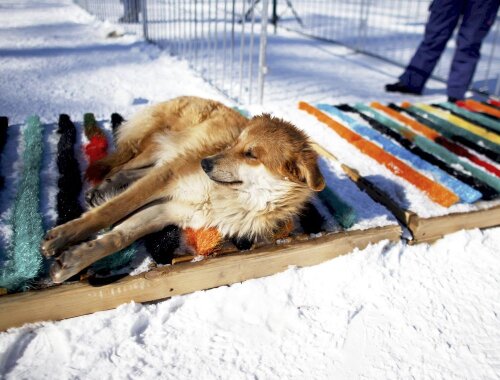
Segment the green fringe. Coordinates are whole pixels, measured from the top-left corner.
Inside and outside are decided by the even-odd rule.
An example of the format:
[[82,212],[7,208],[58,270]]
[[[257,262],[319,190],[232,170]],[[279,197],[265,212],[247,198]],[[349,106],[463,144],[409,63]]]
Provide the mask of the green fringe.
[[44,233],[41,214],[39,210],[40,182],[40,173],[43,151],[42,130],[40,120],[37,116],[32,116],[27,119],[24,134],[25,149],[22,155],[23,165],[23,171],[16,196],[11,223],[13,231],[13,237],[11,245],[8,250],[10,254],[8,263],[0,272],[0,286],[8,289],[9,291],[28,288],[30,281],[37,277],[41,272],[43,267],[43,260],[39,249]]
[[126,265],[135,257],[137,250],[136,242],[128,247],[121,250],[109,256],[103,258],[99,260],[92,265],[92,269],[96,271],[105,270],[113,270],[122,267]]
[[98,126],[97,122],[93,113],[85,113],[84,116],[84,133],[88,140],[92,139],[95,136],[101,136],[105,137],[105,135],[101,128]]
[[318,194],[320,198],[330,211],[339,224],[345,229],[349,228],[353,226],[357,219],[357,215],[355,209],[350,206],[346,203],[336,194],[330,189],[327,187]]

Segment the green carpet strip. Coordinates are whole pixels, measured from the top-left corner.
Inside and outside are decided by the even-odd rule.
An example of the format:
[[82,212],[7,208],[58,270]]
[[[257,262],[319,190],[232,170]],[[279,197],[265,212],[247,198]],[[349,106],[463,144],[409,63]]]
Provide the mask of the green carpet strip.
[[491,175],[466,161],[461,159],[440,145],[424,137],[417,134],[406,127],[398,123],[367,106],[361,103],[357,103],[354,107],[361,112],[364,113],[385,125],[389,128],[411,140],[412,142],[423,150],[441,159],[450,165],[459,165],[474,176],[494,189],[498,192],[500,192],[500,180],[496,177]]
[[432,127],[437,126],[440,128],[439,132],[450,134],[459,135],[473,142],[478,143],[491,150],[497,154],[500,154],[500,146],[489,140],[469,131],[459,127],[441,118],[423,110],[417,106],[412,105],[407,108],[433,122]]
[[103,258],[92,265],[92,269],[96,271],[113,270],[123,267],[128,264],[135,256],[137,252],[136,242],[128,247],[116,252],[109,256]]
[[353,226],[357,219],[357,215],[355,209],[343,201],[341,197],[340,197],[329,188],[327,187],[322,191],[318,193],[319,197],[332,214],[338,223],[345,229],[349,228]]
[[469,111],[454,104],[450,102],[444,102],[442,103],[438,103],[438,107],[439,106],[455,113],[456,115],[461,116],[473,122],[477,122],[485,127],[498,133],[500,133],[500,122],[497,121],[489,117],[483,115],[479,113]]
[[9,291],[28,288],[31,281],[40,274],[43,266],[43,260],[39,249],[44,233],[42,225],[42,216],[39,209],[40,183],[40,173],[43,149],[42,130],[40,120],[37,116],[32,116],[27,119],[25,129],[23,134],[25,147],[22,156],[23,168],[14,204],[11,223],[13,231],[12,243],[8,250],[9,251],[8,260],[5,267],[0,270],[0,286],[8,289]]

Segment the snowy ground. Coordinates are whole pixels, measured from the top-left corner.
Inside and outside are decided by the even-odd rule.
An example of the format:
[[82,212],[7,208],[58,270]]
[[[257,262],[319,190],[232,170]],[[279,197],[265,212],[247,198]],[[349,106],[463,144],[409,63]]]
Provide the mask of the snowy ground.
[[[311,268],[293,268],[275,276],[179,297],[149,305],[124,305],[118,309],[55,323],[46,322],[27,326],[0,334],[0,378],[195,378],[199,379],[294,378],[499,378],[500,371],[500,228],[483,231],[462,231],[446,237],[432,246],[381,243]],[[127,116],[143,104],[183,94],[192,94],[224,100],[218,92],[206,84],[184,64],[129,36],[106,40],[110,27],[96,21],[67,0],[3,0],[0,4],[0,112],[9,116],[14,123],[22,122],[28,114],[39,114],[45,122],[53,122],[62,111],[78,119],[84,111],[93,111],[100,120],[117,110]],[[368,100],[399,100],[382,92],[382,85],[399,75],[399,69],[353,53],[347,49],[314,42],[287,33],[273,37],[270,53],[270,74],[265,107],[253,106],[250,111],[268,110],[292,120],[298,120],[297,100],[332,102]],[[443,100],[444,92],[441,83],[431,83],[425,100]]]

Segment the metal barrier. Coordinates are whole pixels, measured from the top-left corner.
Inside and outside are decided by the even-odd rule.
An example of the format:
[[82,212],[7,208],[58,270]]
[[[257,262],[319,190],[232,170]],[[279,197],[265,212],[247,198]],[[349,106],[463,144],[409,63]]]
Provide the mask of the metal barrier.
[[140,34],[143,32],[142,17],[140,17],[142,4],[141,5],[141,0],[74,0],[74,2],[101,20],[106,20],[121,25],[126,32],[131,33]]
[[[143,33],[145,38],[168,50],[172,54],[184,59],[208,81],[228,96],[242,103],[262,102],[266,69],[266,46],[267,40],[268,0],[74,0],[81,6],[101,19],[120,23],[127,32]],[[272,22],[282,27],[316,38],[339,43],[360,52],[371,55],[404,67],[410,60],[422,38],[431,0],[274,0]],[[482,45],[482,58],[477,67],[472,86],[475,90],[500,96],[500,49],[496,49],[500,27],[497,21]],[[440,80],[446,80],[453,55],[455,42],[452,37],[432,76]]]
[[[278,1],[277,13],[279,17],[279,26],[316,38],[339,43],[363,53],[369,54],[401,66],[406,66],[414,53],[422,38],[428,15],[428,10],[431,0],[295,0],[291,1]],[[496,95],[500,95],[500,49],[496,49],[500,27],[498,20],[482,45],[482,58],[477,67],[472,86],[474,89]],[[446,80],[454,51],[455,39],[452,38],[433,73],[433,77],[440,80]]]
[[[249,2],[240,0],[121,0],[76,0],[76,3],[101,19],[121,23],[127,31],[144,34],[145,39],[154,43],[172,54],[188,61],[191,67],[202,75],[202,77],[228,96],[241,103],[249,104],[256,101],[262,104],[264,93],[264,78],[266,71],[266,55],[268,12],[268,0],[253,0]],[[250,8],[256,7],[258,2],[259,16],[254,11],[249,19],[244,16]]]

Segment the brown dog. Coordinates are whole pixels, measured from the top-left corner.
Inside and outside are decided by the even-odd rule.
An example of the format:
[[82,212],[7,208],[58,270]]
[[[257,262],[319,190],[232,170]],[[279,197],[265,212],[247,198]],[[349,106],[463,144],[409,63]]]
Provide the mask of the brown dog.
[[[218,102],[192,97],[181,97],[145,109],[121,127],[115,152],[89,168],[106,176],[104,182],[87,194],[87,200],[94,207],[79,218],[50,230],[41,246],[44,256],[58,255],[51,269],[53,282],[62,282],[99,259],[124,248],[143,236],[159,230],[170,224],[194,228],[215,227],[226,237],[260,237],[270,235],[280,224],[297,214],[313,192],[324,189],[324,181],[316,163],[317,157],[304,133],[283,120],[264,115],[248,120],[235,111]],[[113,229],[88,242],[80,243],[109,226]]]

